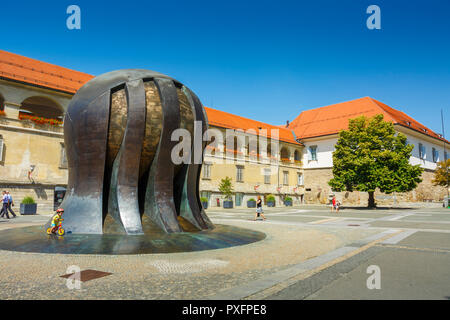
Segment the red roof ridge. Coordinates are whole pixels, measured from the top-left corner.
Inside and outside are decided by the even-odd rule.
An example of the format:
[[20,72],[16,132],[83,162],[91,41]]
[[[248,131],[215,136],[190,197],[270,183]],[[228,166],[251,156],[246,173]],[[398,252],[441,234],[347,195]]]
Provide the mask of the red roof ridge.
[[[337,133],[340,131],[348,128],[348,119],[353,118],[359,115],[363,115],[371,117],[377,114],[383,114],[385,120],[411,129],[440,140],[445,141],[442,137],[403,112],[395,109],[373,98],[368,96],[330,105],[303,111],[290,123],[289,128],[294,130],[295,134],[302,139],[323,136]],[[345,121],[338,121],[341,119]]]
[[75,93],[81,86],[94,77],[94,76],[85,73],[38,60],[13,53],[2,50],[0,50],[0,62],[1,66],[0,73],[1,77],[49,88],[71,93]]
[[279,130],[279,140],[297,144],[302,144],[295,140],[295,135],[292,129],[284,128],[278,126],[269,124],[259,121],[247,118],[240,116],[224,111],[204,106],[207,113],[209,123],[220,127],[234,129],[240,129],[244,130],[253,129],[257,132],[261,130],[267,129],[267,136],[270,137],[270,129],[275,129]]

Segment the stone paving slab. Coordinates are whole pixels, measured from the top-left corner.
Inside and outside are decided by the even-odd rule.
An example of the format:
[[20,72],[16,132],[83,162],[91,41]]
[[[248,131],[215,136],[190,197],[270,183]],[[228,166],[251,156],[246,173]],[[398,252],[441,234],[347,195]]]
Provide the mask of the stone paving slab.
[[[324,230],[313,226],[309,227],[258,221],[227,221],[226,224],[262,231],[268,235],[265,240],[248,245],[224,249],[190,253],[156,254],[124,256],[78,255],[57,255],[0,251],[0,299],[205,299],[222,291],[272,275],[304,261],[321,255],[380,232],[378,229],[346,229],[329,227]],[[71,290],[67,288],[65,279],[58,277],[67,273],[68,266],[79,266],[81,270],[91,269],[113,273],[109,276],[83,283],[80,290]]]
[[450,224],[423,222],[400,221],[396,220],[397,221],[376,221],[371,223],[370,225],[374,227],[393,228],[397,228],[402,227],[400,228],[422,229],[433,229],[438,230],[436,229],[445,230],[450,230]]

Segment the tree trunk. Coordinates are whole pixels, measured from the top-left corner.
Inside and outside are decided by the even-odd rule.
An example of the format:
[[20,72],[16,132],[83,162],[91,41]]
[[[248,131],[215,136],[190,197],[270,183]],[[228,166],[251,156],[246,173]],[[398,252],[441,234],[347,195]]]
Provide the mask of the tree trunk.
[[368,207],[371,208],[375,208],[376,206],[374,196],[374,191],[370,192],[368,192],[369,196],[368,203]]

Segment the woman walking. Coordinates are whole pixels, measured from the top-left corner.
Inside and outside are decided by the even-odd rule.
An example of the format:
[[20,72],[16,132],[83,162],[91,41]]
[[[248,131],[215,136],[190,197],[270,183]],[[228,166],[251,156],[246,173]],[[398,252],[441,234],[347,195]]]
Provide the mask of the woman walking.
[[262,216],[265,221],[266,219],[263,213],[262,208],[262,203],[261,196],[258,196],[256,204],[256,211],[254,221],[256,221],[256,218],[260,216]]

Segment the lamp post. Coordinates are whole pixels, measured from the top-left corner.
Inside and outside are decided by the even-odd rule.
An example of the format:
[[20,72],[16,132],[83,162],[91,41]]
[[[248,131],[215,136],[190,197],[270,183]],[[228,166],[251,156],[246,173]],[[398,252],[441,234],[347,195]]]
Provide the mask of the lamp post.
[[441,109],[441,117],[442,131],[444,151],[444,163],[446,167],[447,186],[447,208],[450,200],[449,179],[449,175],[447,163],[447,160],[445,156],[446,152],[446,147],[445,132],[443,116],[443,109]]

